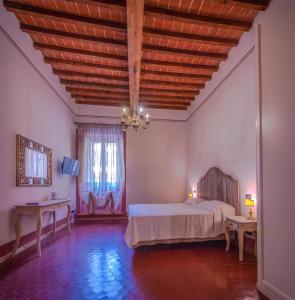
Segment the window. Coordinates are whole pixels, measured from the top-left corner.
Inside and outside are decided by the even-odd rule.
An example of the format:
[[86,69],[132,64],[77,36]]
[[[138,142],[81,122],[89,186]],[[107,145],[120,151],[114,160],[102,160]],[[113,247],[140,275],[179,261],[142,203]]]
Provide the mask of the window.
[[115,205],[115,210],[119,210],[125,206],[122,201],[125,184],[124,140],[124,136],[121,126],[115,125],[91,125],[86,124],[80,126],[78,129],[78,155],[81,165],[81,171],[78,180],[78,185],[80,200],[80,207],[78,204],[78,211],[80,212],[84,210],[86,212],[85,206],[89,203],[89,192],[93,192],[98,201],[97,206],[99,207],[103,207],[108,192],[113,194]]
[[102,178],[106,178],[106,182],[109,184],[115,184],[117,181],[117,174],[116,170],[117,160],[117,147],[116,143],[109,143],[103,144],[103,148],[101,142],[92,144],[94,155],[93,163],[94,181],[98,185],[102,180]]

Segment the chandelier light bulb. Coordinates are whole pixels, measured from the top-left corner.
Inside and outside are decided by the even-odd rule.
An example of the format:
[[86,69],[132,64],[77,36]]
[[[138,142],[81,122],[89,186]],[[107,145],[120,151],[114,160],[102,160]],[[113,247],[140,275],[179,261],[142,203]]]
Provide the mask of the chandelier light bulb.
[[123,130],[126,131],[129,127],[133,127],[136,131],[139,128],[145,129],[148,128],[149,122],[149,114],[144,114],[144,111],[142,107],[138,107],[140,108],[134,110],[131,116],[130,111],[129,113],[125,107],[122,109],[121,125]]

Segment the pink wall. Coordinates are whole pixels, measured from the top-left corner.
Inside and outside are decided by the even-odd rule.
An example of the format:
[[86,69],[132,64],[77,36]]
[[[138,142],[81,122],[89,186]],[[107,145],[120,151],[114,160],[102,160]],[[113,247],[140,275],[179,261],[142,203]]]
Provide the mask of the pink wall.
[[[52,191],[56,191],[60,197],[70,197],[75,204],[74,178],[60,174],[57,168],[64,155],[71,156],[75,155],[74,147],[75,134],[74,136],[73,114],[54,90],[27,60],[24,56],[1,30],[0,35],[0,63],[1,67],[0,78],[1,101],[0,120],[0,143],[1,147],[0,164],[0,188],[1,192],[0,201],[0,246],[14,239],[14,233],[12,229],[12,214],[14,205],[32,201],[43,200],[49,198]],[[49,187],[16,187],[15,181],[16,159],[16,134],[21,134],[53,149],[53,185]],[[23,234],[31,232],[35,229],[34,219],[26,216],[23,220]],[[49,216],[45,216],[44,225],[49,224]],[[64,214],[59,214],[57,218],[61,218]]]
[[282,0],[277,2],[261,22],[261,32],[260,36],[261,46],[260,52],[261,82],[260,81],[262,112],[262,137],[261,162],[262,202],[260,212],[261,239],[259,261],[260,270],[258,287],[272,299],[295,299],[295,236],[294,232],[295,226],[295,137],[294,133],[295,123],[295,61],[294,57],[295,51],[295,38],[294,34],[295,22],[295,2],[291,0]]
[[136,132],[131,128],[127,134],[127,159],[126,163],[127,171],[127,203],[155,203],[180,202],[184,201],[185,195],[185,178],[186,134],[185,121],[173,122],[153,121],[149,129],[140,132]]
[[[245,194],[249,192],[256,193],[256,133],[255,122],[256,110],[255,87],[255,58],[254,51],[251,51],[238,66],[206,100],[196,111],[187,122],[187,189],[191,190],[210,167],[214,166],[219,167],[222,171],[235,177],[239,180],[241,199],[242,200]],[[244,206],[242,205],[242,213],[246,213]]]
[[[146,130],[140,130],[137,132],[132,128],[128,129],[127,134],[126,157],[126,196],[127,204],[134,203],[154,203],[177,202],[184,201],[185,196],[186,160],[186,125],[183,116],[183,110],[179,113],[174,111],[152,110],[148,110],[152,118],[150,127]],[[87,123],[102,123],[117,124],[120,120],[120,109],[114,109],[115,113],[108,108],[95,107],[91,106],[82,106],[78,111],[77,121]]]

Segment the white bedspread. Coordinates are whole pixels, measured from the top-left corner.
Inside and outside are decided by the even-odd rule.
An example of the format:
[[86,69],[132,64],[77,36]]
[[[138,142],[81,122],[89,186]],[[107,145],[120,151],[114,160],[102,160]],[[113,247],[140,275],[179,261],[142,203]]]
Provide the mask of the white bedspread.
[[210,201],[204,201],[195,205],[183,203],[171,204],[135,204],[129,205],[128,210],[129,221],[125,235],[125,241],[129,247],[135,247],[139,242],[163,240],[178,239],[207,238],[211,238],[216,237],[224,232],[224,217],[235,215],[235,210],[232,206],[216,200]]

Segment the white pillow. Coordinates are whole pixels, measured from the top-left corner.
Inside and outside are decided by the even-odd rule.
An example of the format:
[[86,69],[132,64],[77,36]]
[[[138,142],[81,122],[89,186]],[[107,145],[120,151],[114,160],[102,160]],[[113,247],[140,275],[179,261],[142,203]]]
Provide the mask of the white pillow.
[[185,203],[190,205],[195,206],[204,201],[206,201],[205,199],[199,198],[194,198],[190,199],[187,199],[186,198]]

